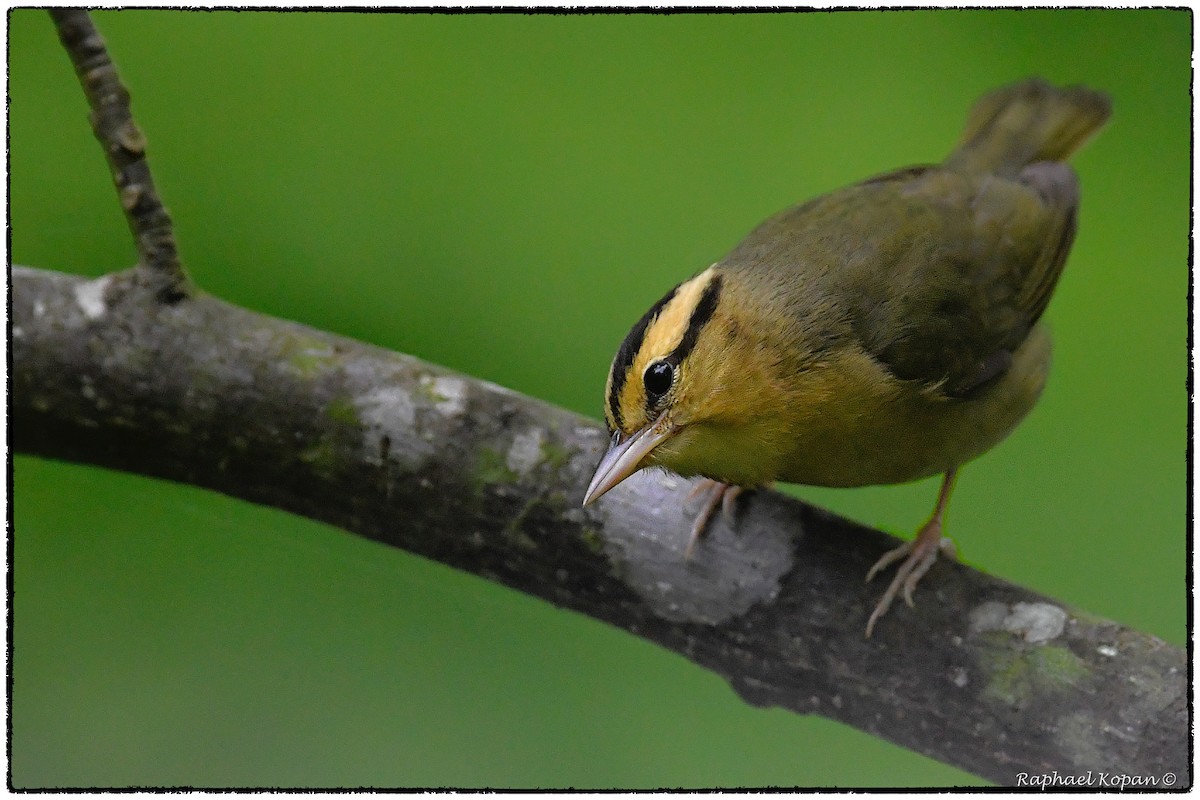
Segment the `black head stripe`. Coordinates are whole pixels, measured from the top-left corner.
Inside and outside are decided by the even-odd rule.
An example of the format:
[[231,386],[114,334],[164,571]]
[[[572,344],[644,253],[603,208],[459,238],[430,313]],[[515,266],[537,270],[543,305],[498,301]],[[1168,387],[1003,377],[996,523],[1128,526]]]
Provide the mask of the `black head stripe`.
[[647,328],[665,306],[675,295],[679,287],[678,284],[668,292],[647,311],[632,328],[620,346],[613,361],[611,385],[608,399],[611,415],[617,428],[620,429],[623,421],[619,405],[619,398],[630,368],[644,340]]
[[688,356],[695,346],[701,330],[711,319],[718,304],[722,283],[722,278],[721,274],[715,274],[706,286],[699,301],[693,310],[689,320],[688,326],[679,344],[667,358],[677,366]]

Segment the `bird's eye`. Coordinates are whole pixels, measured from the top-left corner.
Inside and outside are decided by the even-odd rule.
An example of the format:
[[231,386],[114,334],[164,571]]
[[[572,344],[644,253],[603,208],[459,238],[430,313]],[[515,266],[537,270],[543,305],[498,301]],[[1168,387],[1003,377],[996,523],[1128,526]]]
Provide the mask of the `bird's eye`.
[[653,404],[658,402],[670,389],[674,379],[674,367],[666,361],[660,361],[650,364],[644,374],[644,383],[648,400]]

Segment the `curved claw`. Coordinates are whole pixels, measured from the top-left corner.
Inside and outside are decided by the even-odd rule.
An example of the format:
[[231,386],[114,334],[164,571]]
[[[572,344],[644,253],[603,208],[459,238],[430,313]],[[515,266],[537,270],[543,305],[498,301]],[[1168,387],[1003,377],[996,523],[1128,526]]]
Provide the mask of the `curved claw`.
[[896,595],[902,590],[905,602],[911,607],[915,605],[912,596],[916,586],[936,561],[939,551],[951,558],[955,558],[955,548],[950,539],[941,536],[942,518],[952,490],[957,470],[951,469],[945,473],[933,514],[914,539],[884,554],[869,570],[865,580],[870,581],[879,572],[900,559],[905,559],[898,568],[895,576],[868,619],[865,635],[870,638],[876,621],[888,611]]
[[901,558],[910,554],[914,547],[916,541],[909,541],[887,552],[879,559],[875,563],[870,569],[866,575],[865,582],[870,582],[880,572]]
[[872,567],[868,573],[867,580],[871,580],[876,574],[893,563],[904,558],[891,582],[870,616],[866,628],[866,637],[870,638],[875,624],[889,609],[897,594],[901,593],[905,601],[910,607],[914,606],[912,595],[918,583],[935,563],[940,551],[953,559],[955,553],[953,544],[950,539],[941,536],[940,521],[932,520],[922,528],[914,540],[903,544],[884,554]]
[[701,494],[707,492],[708,494],[703,507],[693,523],[688,543],[685,550],[685,560],[690,560],[695,546],[708,527],[718,505],[722,507],[722,514],[729,525],[733,522],[736,498],[744,491],[745,487],[730,485],[710,479],[704,479],[695,486],[689,494],[687,500],[691,501]]

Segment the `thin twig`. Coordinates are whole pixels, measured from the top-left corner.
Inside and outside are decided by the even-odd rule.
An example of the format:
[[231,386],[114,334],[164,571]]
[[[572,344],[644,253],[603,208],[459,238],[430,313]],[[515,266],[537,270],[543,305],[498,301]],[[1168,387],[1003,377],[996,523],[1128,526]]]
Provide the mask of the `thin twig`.
[[129,93],[122,83],[104,42],[85,9],[57,8],[49,11],[64,47],[69,54],[91,109],[90,118],[94,133],[101,144],[113,175],[115,186],[138,252],[141,282],[149,285],[157,297],[164,302],[173,302],[189,295],[190,285],[178,255],[171,219],[160,199],[145,157],[146,139],[132,117]]

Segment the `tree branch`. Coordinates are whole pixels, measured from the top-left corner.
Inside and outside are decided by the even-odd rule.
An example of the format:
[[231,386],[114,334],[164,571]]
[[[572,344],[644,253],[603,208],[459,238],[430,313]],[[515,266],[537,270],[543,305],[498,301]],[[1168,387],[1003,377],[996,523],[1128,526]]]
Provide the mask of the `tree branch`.
[[582,491],[607,439],[598,424],[544,403],[404,356],[198,296],[168,306],[152,300],[129,271],[91,281],[50,272],[13,268],[11,428],[15,450],[191,483],[310,517],[491,579],[609,623],[671,649],[724,677],[748,702],[827,716],[1003,784],[1018,784],[1020,774],[1105,772],[1157,776],[1174,771],[1180,788],[1189,782],[1186,664],[1182,650],[952,562],[938,562],[915,611],[902,608],[883,620],[870,641],[861,632],[878,591],[861,578],[893,539],[770,491],[744,500],[735,532],[718,522],[689,562],[682,557],[689,526],[685,482],[659,473],[633,480],[588,510],[578,507]]
[[139,256],[140,277],[162,302],[174,302],[190,292],[188,280],[179,258],[170,217],[159,197],[145,156],[146,139],[132,117],[129,93],[121,82],[104,42],[85,9],[58,8],[48,11],[56,26],[60,40],[70,57],[91,109],[90,119],[94,133],[104,152]]

